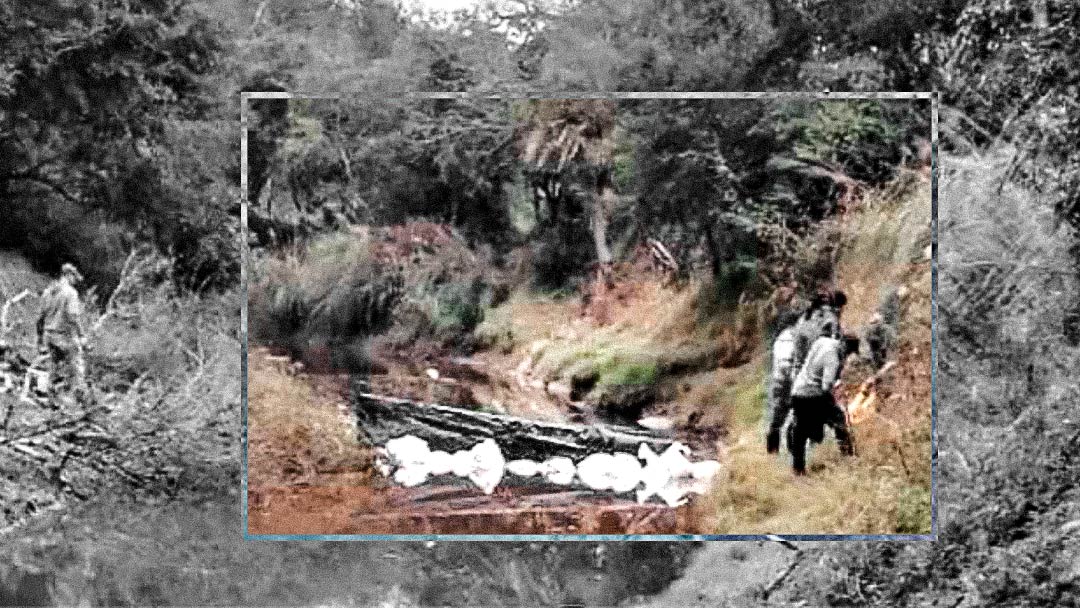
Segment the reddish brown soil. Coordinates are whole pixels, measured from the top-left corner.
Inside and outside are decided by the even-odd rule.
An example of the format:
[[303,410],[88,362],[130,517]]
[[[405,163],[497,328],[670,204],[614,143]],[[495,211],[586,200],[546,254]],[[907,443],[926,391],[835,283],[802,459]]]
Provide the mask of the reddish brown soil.
[[[657,504],[639,505],[625,498],[548,486],[500,487],[491,497],[468,485],[402,488],[372,474],[365,464],[354,463],[343,468],[304,467],[303,475],[287,467],[260,466],[259,458],[277,458],[292,445],[261,445],[275,436],[250,431],[249,468],[265,472],[257,477],[249,477],[249,534],[673,534],[687,529],[686,508],[673,509]],[[335,374],[297,374],[290,381],[302,381],[313,388],[313,402],[303,408],[330,410],[340,416],[342,425],[352,426],[347,404],[348,376]],[[275,357],[264,349],[252,349],[252,367],[260,369]]]
[[408,489],[392,487],[374,489],[367,486],[265,486],[249,489],[249,534],[675,534],[683,512],[656,504],[641,505],[608,497],[588,497],[576,492],[534,494],[505,490],[489,497],[471,489],[434,487]]

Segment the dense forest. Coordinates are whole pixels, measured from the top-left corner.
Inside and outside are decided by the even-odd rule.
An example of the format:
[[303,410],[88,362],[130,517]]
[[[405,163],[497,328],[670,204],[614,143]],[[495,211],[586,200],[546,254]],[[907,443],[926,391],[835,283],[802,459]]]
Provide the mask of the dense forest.
[[[659,592],[684,571],[706,589],[716,579],[687,565],[697,547],[666,543],[306,544],[245,543],[240,536],[240,250],[252,251],[251,336],[300,351],[314,333],[348,337],[332,366],[371,369],[373,352],[426,343],[457,353],[526,346],[504,336],[517,329],[495,313],[521,287],[555,301],[574,293],[597,318],[644,246],[656,241],[670,254],[671,282],[693,284],[694,306],[728,325],[747,302],[771,302],[791,283],[802,299],[836,270],[815,262],[814,240],[860,204],[888,194],[930,159],[928,104],[896,101],[528,101],[379,99],[385,91],[935,91],[939,97],[937,289],[937,542],[804,546],[784,580],[731,595],[709,590],[718,603],[962,605],[1069,603],[1078,595],[1077,508],[1076,348],[1080,337],[1080,240],[1079,7],[1065,0],[910,0],[884,4],[805,0],[503,2],[445,16],[406,12],[381,1],[9,1],[0,6],[0,300],[40,286],[68,260],[80,265],[90,287],[87,312],[97,333],[89,360],[101,411],[23,420],[32,431],[0,435],[3,534],[14,558],[0,567],[1,603],[355,604],[428,605],[615,603]],[[406,266],[355,256],[341,236],[357,225],[415,230],[422,239],[448,243],[438,256]],[[359,97],[339,100],[251,100],[249,108],[248,243],[241,241],[239,91],[356,91]],[[657,360],[610,366],[597,354],[597,379],[652,377]],[[32,311],[17,307],[10,343],[30,348]],[[741,359],[737,333],[708,357]],[[773,310],[745,320],[765,339]],[[752,563],[766,549],[750,547],[732,560]],[[549,352],[547,365],[557,368],[570,357]],[[338,282],[343,259],[354,272]]]

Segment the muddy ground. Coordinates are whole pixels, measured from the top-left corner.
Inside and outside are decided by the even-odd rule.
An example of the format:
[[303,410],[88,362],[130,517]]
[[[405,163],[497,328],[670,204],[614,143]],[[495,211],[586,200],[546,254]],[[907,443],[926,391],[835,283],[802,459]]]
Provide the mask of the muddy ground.
[[[489,497],[467,483],[429,484],[414,488],[400,488],[373,473],[369,460],[359,459],[329,467],[298,462],[291,466],[275,464],[290,447],[276,444],[273,434],[263,435],[255,431],[249,444],[248,463],[256,473],[249,480],[249,534],[672,534],[687,527],[688,508],[673,509],[657,504],[639,505],[633,501],[600,492],[567,489],[545,483],[502,487]],[[253,383],[272,376],[274,382],[300,383],[311,387],[312,402],[300,404],[303,409],[337,421],[341,432],[356,442],[350,449],[364,451],[348,403],[347,375],[296,373],[288,361],[266,349],[253,349],[249,356]],[[372,379],[374,384],[389,388],[392,380],[385,377]],[[556,405],[549,399],[546,406],[555,412]],[[257,415],[251,427],[259,427]],[[416,396],[415,379],[411,393]]]

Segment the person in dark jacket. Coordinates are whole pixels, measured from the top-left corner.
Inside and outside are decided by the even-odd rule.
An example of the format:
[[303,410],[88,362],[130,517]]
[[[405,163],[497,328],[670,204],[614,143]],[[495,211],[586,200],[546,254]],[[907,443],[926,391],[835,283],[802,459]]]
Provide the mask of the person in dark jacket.
[[845,359],[857,346],[857,340],[836,336],[836,326],[831,321],[821,325],[820,335],[811,347],[792,387],[791,407],[794,419],[788,431],[788,446],[793,458],[793,467],[796,474],[805,474],[805,453],[807,440],[819,443],[823,440],[825,425],[833,428],[842,453],[849,456],[854,452],[844,410],[836,403],[833,391],[838,383]]
[[797,323],[795,330],[795,346],[792,359],[792,370],[793,376],[801,370],[811,346],[821,334],[822,326],[827,323],[831,323],[833,328],[833,338],[839,338],[841,334],[840,316],[847,301],[846,294],[840,290],[817,293],[811,301],[809,306]]

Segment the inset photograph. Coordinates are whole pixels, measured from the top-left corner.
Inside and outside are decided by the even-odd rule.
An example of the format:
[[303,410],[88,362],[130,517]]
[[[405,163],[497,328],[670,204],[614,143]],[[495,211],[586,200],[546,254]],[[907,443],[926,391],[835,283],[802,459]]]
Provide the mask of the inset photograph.
[[266,98],[254,93],[247,102],[247,538],[313,535],[611,535],[649,538],[676,535],[929,535],[932,529],[933,355],[931,105],[930,99],[715,98],[571,99]]

